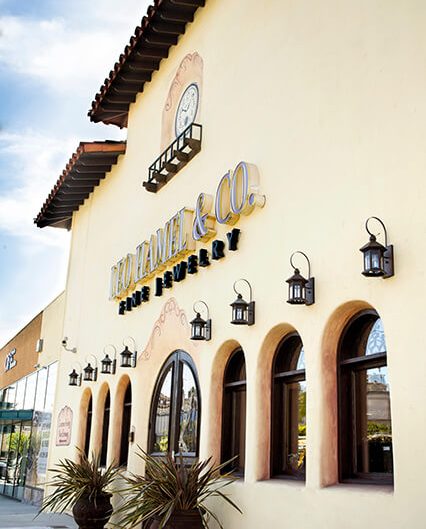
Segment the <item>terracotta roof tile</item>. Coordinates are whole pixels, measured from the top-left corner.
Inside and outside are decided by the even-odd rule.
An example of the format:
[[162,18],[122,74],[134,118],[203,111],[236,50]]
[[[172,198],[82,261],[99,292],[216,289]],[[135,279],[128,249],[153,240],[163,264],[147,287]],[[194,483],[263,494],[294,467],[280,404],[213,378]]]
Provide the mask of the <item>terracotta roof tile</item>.
[[144,83],[150,81],[153,72],[158,69],[162,59],[168,56],[169,48],[177,43],[179,36],[185,32],[186,24],[193,21],[194,15],[198,8],[205,5],[206,0],[155,0],[153,5],[148,7],[147,15],[143,17],[140,25],[135,28],[134,34],[117,61],[97,93],[88,114],[91,121],[117,125],[121,128],[127,126],[128,113],[130,104],[135,101],[137,94],[143,91]]
[[94,189],[116,163],[119,155],[125,153],[126,147],[126,142],[104,141],[102,142],[81,142],[76,151],[72,156],[48,196],[34,222],[39,227],[51,226],[70,229],[73,212],[77,211]]

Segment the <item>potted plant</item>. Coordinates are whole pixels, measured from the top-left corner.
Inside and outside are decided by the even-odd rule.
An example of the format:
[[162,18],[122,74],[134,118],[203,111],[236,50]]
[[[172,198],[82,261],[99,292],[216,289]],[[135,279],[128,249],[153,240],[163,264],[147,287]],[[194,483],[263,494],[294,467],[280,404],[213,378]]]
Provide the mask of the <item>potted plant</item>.
[[102,529],[111,517],[113,510],[110,500],[112,495],[111,486],[120,471],[112,465],[105,469],[100,469],[100,458],[99,454],[92,453],[91,461],[81,449],[78,463],[68,459],[61,460],[54,469],[50,469],[54,475],[51,481],[46,484],[55,488],[52,492],[44,498],[39,514],[43,511],[63,512],[72,508],[73,516],[80,529]]
[[221,470],[228,465],[229,461],[216,466],[211,463],[211,458],[186,465],[181,455],[176,460],[169,455],[163,458],[153,457],[140,449],[138,456],[145,462],[145,475],[132,474],[125,476],[126,486],[119,492],[123,494],[123,502],[117,511],[118,521],[116,525],[121,528],[131,528],[142,525],[143,529],[207,529],[207,522],[210,517],[214,518],[221,529],[224,529],[217,515],[205,504],[208,498],[217,497],[221,498],[241,513],[239,507],[221,490],[234,481],[230,473],[221,474]]

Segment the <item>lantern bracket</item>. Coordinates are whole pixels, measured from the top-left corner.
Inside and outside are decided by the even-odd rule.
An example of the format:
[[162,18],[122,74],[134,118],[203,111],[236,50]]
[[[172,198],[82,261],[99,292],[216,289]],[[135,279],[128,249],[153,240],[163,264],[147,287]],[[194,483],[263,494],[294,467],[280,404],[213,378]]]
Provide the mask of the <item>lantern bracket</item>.
[[244,279],[245,278],[241,278],[237,280],[236,280],[233,285],[233,289],[236,294],[241,297],[241,293],[236,289],[236,284],[240,282],[242,282],[246,283],[249,289],[249,296],[250,294],[247,310],[247,325],[249,326],[254,325],[255,321],[255,303],[252,299],[252,289],[251,285],[248,280]]
[[300,251],[294,251],[290,257],[290,263],[293,268],[295,272],[299,270],[294,264],[293,259],[295,255],[299,254],[303,256],[306,260],[308,268],[308,278],[305,287],[305,295],[306,303],[304,303],[307,307],[315,303],[315,278],[311,276],[311,267],[310,260],[304,252]]
[[122,343],[126,348],[127,346],[126,341],[130,340],[132,343],[133,350],[132,357],[131,356],[132,363],[131,367],[135,368],[136,367],[137,359],[136,342],[134,338],[130,336],[127,336],[127,337],[123,339]]
[[94,365],[95,367],[93,369],[93,379],[89,380],[84,379],[84,377],[82,378],[86,381],[97,381],[98,371],[98,362],[96,356],[92,354],[88,354],[85,359],[89,366],[90,364],[90,362],[88,362],[88,358],[90,358],[90,357],[94,359]]
[[114,350],[114,355],[112,359],[111,369],[111,373],[104,371],[103,366],[102,366],[101,371],[102,374],[114,374],[116,373],[117,355],[117,351],[114,345],[112,344],[107,344],[103,349],[103,353],[105,354],[105,358],[101,362],[102,365],[103,363],[106,357],[110,358],[109,357],[107,350],[108,348],[112,348],[113,352]]
[[[77,376],[78,375],[75,386],[81,386],[82,378],[82,367],[80,363],[78,362],[73,362],[71,366],[72,370],[72,372],[76,371]],[[77,366],[78,374],[75,368],[75,366]],[[69,385],[73,385],[75,384],[70,384],[69,382]]]
[[193,310],[196,315],[199,315],[200,311],[196,309],[197,305],[197,304],[201,304],[205,307],[206,313],[206,322],[204,328],[204,333],[205,341],[210,341],[211,339],[212,323],[210,318],[208,305],[203,301],[199,300],[193,303]]
[[368,234],[375,240],[380,233],[375,234],[371,232],[368,226],[369,221],[373,219],[375,220],[382,226],[384,234],[384,245],[386,249],[383,254],[383,269],[384,273],[381,278],[385,279],[394,276],[394,258],[393,245],[388,245],[388,237],[386,228],[382,220],[376,216],[372,216],[366,219],[365,228]]

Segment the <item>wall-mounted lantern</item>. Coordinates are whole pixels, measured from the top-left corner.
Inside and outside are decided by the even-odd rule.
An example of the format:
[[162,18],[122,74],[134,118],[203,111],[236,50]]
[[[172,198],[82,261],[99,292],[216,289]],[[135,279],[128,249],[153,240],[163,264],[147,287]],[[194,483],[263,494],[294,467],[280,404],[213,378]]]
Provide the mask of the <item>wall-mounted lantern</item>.
[[[104,374],[115,374],[116,372],[116,358],[117,354],[116,349],[113,344],[108,344],[110,345],[105,346],[103,352],[105,353],[105,357],[101,360],[101,373]],[[108,347],[112,348],[114,352],[114,356],[115,357],[111,358],[110,357],[106,351]]]
[[[306,305],[308,306],[314,304],[315,298],[314,277],[311,277],[310,272],[310,262],[306,254],[300,251],[295,251],[290,258],[290,263],[294,270],[293,276],[286,280],[289,286],[287,303],[291,304],[300,305]],[[308,264],[308,280],[300,274],[300,270],[293,265],[293,257],[297,254],[304,256]]]
[[[255,303],[252,299],[252,289],[250,283],[245,279],[240,279],[235,281],[233,287],[234,291],[237,295],[237,299],[229,305],[232,307],[232,317],[231,324],[240,325],[253,325],[255,322]],[[244,282],[249,286],[250,300],[248,303],[244,300],[241,294],[236,289],[236,284],[239,282]]]
[[83,379],[84,381],[93,382],[97,380],[98,369],[97,364],[97,360],[95,356],[93,355],[89,355],[94,358],[95,363],[95,367],[92,367],[92,366],[90,362],[88,362],[86,366],[83,370]]
[[[132,367],[136,367],[137,353],[135,340],[130,336],[123,340],[123,344],[125,348],[120,354],[121,359],[120,366],[126,368]],[[127,340],[131,340],[133,343],[133,347],[134,351],[131,352],[125,342]]]
[[[365,223],[365,228],[370,237],[370,241],[359,250],[363,253],[363,259],[364,269],[362,273],[364,276],[371,277],[379,277],[388,278],[394,276],[394,268],[393,245],[388,245],[387,238],[387,232],[384,223],[377,217],[372,216],[367,219]],[[384,246],[376,240],[376,236],[369,229],[368,224],[371,219],[377,220],[383,228],[385,242]]]
[[68,381],[69,386],[81,386],[82,375],[81,371],[81,367],[78,363],[79,367],[78,368],[78,373],[74,367],[69,375],[69,383]]
[[[209,317],[209,310],[207,304],[200,300],[194,303],[193,309],[197,316],[190,322],[191,326],[191,340],[202,340],[207,341],[211,340],[211,320]],[[203,319],[200,314],[196,309],[196,304],[203,304],[206,310],[206,320]]]
[[135,437],[135,426],[132,425],[129,431],[128,438],[128,442],[130,443],[134,443]]

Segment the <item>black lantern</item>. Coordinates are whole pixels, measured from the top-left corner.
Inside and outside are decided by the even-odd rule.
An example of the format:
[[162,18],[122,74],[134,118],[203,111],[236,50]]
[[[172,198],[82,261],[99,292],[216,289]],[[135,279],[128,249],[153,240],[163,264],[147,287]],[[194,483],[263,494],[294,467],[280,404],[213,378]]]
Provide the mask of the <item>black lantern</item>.
[[[363,253],[364,267],[362,274],[368,277],[379,277],[388,278],[393,276],[394,274],[393,245],[387,245],[387,232],[383,222],[377,217],[369,217],[366,222],[365,225],[366,230],[370,236],[370,241],[359,250]],[[379,222],[383,228],[384,232],[385,244],[384,246],[376,240],[376,236],[368,229],[368,224],[371,219],[373,219]]]
[[[115,374],[116,372],[116,350],[114,346],[113,345],[109,345],[104,348],[105,357],[101,360],[101,373],[104,374]],[[114,357],[112,360],[110,357],[106,352],[106,347],[110,347],[113,348],[114,352]]]
[[136,355],[137,355],[134,338],[129,337],[127,338],[132,340],[134,345],[134,352],[132,353],[129,349],[127,345],[123,341],[123,345],[125,345],[125,346],[124,350],[120,353],[121,359],[120,366],[125,368],[136,367]]
[[74,367],[69,375],[69,386],[80,386],[81,384],[81,374],[77,373]]
[[[290,258],[290,263],[294,270],[293,275],[285,281],[289,284],[288,298],[287,302],[290,304],[311,306],[315,301],[314,288],[314,278],[310,276],[310,262],[306,254],[300,251],[295,251]],[[296,254],[300,254],[304,256],[308,264],[308,279],[301,275],[299,269],[294,266],[293,262],[293,258]]]
[[[232,310],[232,317],[231,324],[240,325],[253,325],[255,321],[255,303],[252,299],[252,289],[250,283],[245,279],[239,279],[234,283],[233,288],[237,295],[237,299],[231,304]],[[244,300],[241,294],[236,290],[235,285],[240,281],[244,281],[248,285],[250,294],[250,302],[248,303]]]
[[[191,340],[202,340],[207,341],[211,340],[211,319],[209,319],[209,312],[208,307],[206,303],[202,301],[197,301],[194,305],[193,309],[197,316],[190,322],[191,326]],[[200,314],[195,308],[197,303],[201,303],[205,306],[207,314],[207,320],[203,319]]]
[[89,362],[86,367],[83,370],[83,380],[86,381],[92,382],[97,380],[97,367],[93,368]]

